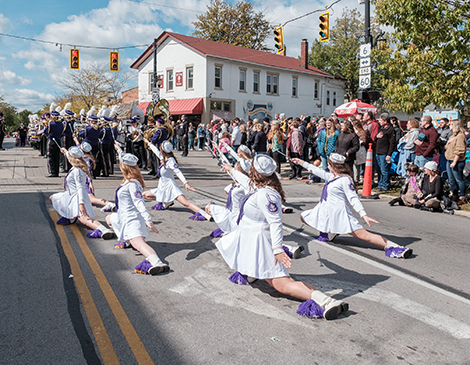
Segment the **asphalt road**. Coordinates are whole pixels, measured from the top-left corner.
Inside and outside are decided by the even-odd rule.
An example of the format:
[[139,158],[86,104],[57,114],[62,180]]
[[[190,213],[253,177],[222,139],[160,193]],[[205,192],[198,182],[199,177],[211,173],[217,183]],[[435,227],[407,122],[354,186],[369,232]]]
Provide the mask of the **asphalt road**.
[[[209,235],[216,226],[213,222],[195,222],[187,219],[192,213],[177,203],[167,211],[150,211],[161,234],[150,233],[149,243],[171,267],[170,273],[154,277],[135,274],[132,269],[144,258],[135,251],[113,249],[114,241],[86,238],[87,229],[81,225],[58,227],[47,196],[61,189],[62,179],[56,179],[44,187],[29,176],[23,186],[0,190],[1,253],[0,258],[0,364],[246,364],[468,364],[470,356],[470,303],[468,218],[420,211],[403,207],[389,207],[386,200],[368,200],[363,203],[368,214],[382,223],[370,229],[399,243],[413,248],[415,255],[407,260],[389,259],[381,250],[348,236],[340,236],[332,244],[315,241],[318,232],[300,223],[299,216],[302,211],[313,207],[319,199],[322,186],[287,180],[283,182],[289,206],[294,207],[294,213],[283,216],[285,242],[292,245],[304,245],[306,249],[300,259],[294,261],[290,273],[296,279],[308,282],[336,298],[348,301],[350,308],[349,314],[332,321],[306,319],[295,314],[300,301],[277,293],[264,282],[258,281],[249,286],[237,286],[227,279],[233,273],[222,259]],[[179,158],[180,168],[197,191],[186,196],[201,206],[210,202],[225,204],[223,187],[231,181],[219,171],[214,160],[205,152],[192,152],[188,158]],[[96,181],[97,196],[113,200],[120,176]],[[11,155],[0,155],[0,170],[5,169],[1,162],[20,154],[24,163],[31,162],[38,152],[27,149],[8,150]],[[95,209],[98,219],[104,222],[105,214]],[[146,181],[150,187],[156,186],[157,180]],[[3,178],[0,185],[12,182]]]

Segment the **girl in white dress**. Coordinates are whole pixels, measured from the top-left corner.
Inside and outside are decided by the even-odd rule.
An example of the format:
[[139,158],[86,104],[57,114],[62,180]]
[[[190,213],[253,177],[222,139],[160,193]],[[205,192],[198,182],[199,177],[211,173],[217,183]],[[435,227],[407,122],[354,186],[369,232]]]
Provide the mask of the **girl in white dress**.
[[363,207],[356,192],[351,170],[345,163],[345,157],[336,153],[332,153],[328,160],[329,173],[322,169],[297,158],[291,159],[293,163],[301,165],[317,176],[326,181],[324,185],[320,202],[313,209],[306,211],[301,214],[301,221],[306,224],[320,231],[320,235],[318,239],[321,241],[331,241],[337,234],[348,234],[384,249],[386,256],[400,258],[409,258],[413,251],[409,248],[403,247],[379,235],[366,231],[354,216],[347,202],[353,207],[370,227],[370,223],[380,223],[369,217]]
[[54,194],[49,198],[54,208],[62,218],[56,223],[64,225],[74,223],[77,218],[83,224],[93,229],[93,231],[88,232],[87,236],[91,238],[97,238],[110,239],[114,237],[114,232],[100,223],[92,218],[95,216],[86,188],[86,179],[91,177],[87,165],[83,158],[83,151],[76,147],[72,147],[68,150],[62,149],[60,150],[65,153],[67,159],[73,167],[68,173],[64,181],[64,192]]
[[205,211],[195,204],[186,199],[174,177],[175,173],[183,183],[187,191],[196,191],[189,184],[180,170],[176,160],[172,152],[173,146],[171,142],[165,140],[161,145],[160,150],[145,138],[144,140],[162,162],[159,168],[159,173],[160,177],[158,187],[149,191],[145,191],[143,194],[144,199],[149,200],[156,200],[158,203],[151,208],[155,210],[163,210],[168,208],[176,200],[186,207],[196,213],[188,219],[197,220],[197,221],[210,220],[210,216]]
[[117,144],[116,148],[119,154],[120,166],[124,179],[115,194],[116,212],[106,217],[106,221],[113,229],[118,237],[119,243],[114,247],[119,248],[126,248],[126,241],[129,241],[133,248],[140,252],[146,259],[134,268],[137,273],[155,275],[169,271],[169,266],[161,261],[153,248],[148,245],[145,241],[148,237],[147,227],[158,234],[159,232],[153,223],[150,215],[145,206],[145,203],[142,197],[142,192],[145,185],[140,171],[137,165],[138,159],[135,155],[123,153]]
[[[310,284],[293,280],[286,269],[291,267],[291,260],[282,248],[283,235],[282,218],[282,203],[284,199],[284,192],[275,171],[277,166],[274,160],[266,155],[259,155],[254,158],[250,171],[250,184],[252,188],[252,192],[246,196],[241,205],[238,220],[238,229],[222,237],[216,245],[224,259],[231,268],[246,276],[265,280],[272,286],[281,293],[305,300],[299,308],[299,314],[311,317],[324,317],[328,319],[334,319],[342,312],[348,310],[348,305],[325,295]],[[241,174],[228,165],[224,165],[224,170],[229,171],[237,177]]]

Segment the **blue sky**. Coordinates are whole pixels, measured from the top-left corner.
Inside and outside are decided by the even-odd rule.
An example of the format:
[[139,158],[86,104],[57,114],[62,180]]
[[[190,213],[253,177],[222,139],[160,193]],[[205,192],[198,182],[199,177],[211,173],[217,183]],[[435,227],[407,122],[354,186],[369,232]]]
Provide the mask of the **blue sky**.
[[[0,33],[55,42],[52,44],[39,43],[0,35],[0,94],[8,102],[20,110],[27,109],[35,112],[55,97],[63,94],[59,81],[65,79],[69,70],[69,55],[71,47],[63,44],[87,45],[101,47],[120,47],[134,45],[148,45],[165,30],[190,35],[194,30],[192,23],[196,20],[196,16],[204,12],[210,0],[84,0],[74,1],[44,0],[40,1],[0,0]],[[281,24],[288,20],[331,4],[334,1],[310,0],[305,1],[253,0],[256,10],[264,13],[267,20],[275,24]],[[289,56],[296,57],[300,54],[300,43],[303,38],[307,38],[310,45],[318,36],[318,14],[314,14],[287,25],[283,33]],[[137,73],[128,67],[147,47],[120,49],[120,67],[132,73],[128,88],[137,86]],[[85,66],[91,62],[100,63],[108,67],[109,59],[109,50],[88,49],[81,48],[81,65]],[[334,6],[333,22],[346,6],[350,9],[357,8],[363,13],[364,5],[358,5],[357,0],[343,0]]]

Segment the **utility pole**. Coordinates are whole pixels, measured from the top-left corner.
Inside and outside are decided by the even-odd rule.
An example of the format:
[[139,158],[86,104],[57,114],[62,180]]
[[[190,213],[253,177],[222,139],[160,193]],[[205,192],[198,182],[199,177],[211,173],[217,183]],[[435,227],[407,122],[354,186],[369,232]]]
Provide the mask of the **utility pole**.
[[153,75],[152,96],[152,100],[154,103],[154,105],[160,101],[160,95],[158,86],[157,65],[157,47],[158,49],[157,39],[155,38],[153,43],[154,53]]
[[365,31],[364,36],[365,44],[372,43],[371,29],[370,24],[370,0],[362,0],[365,4]]

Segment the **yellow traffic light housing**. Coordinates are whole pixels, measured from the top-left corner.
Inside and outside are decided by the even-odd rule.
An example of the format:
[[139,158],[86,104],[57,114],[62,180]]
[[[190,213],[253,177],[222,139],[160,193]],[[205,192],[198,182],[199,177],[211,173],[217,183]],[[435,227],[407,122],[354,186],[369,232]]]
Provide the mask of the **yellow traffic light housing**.
[[320,15],[319,20],[320,18],[320,23],[319,28],[320,26],[320,33],[319,31],[320,37],[320,42],[330,41],[330,12],[325,12]]
[[111,52],[110,53],[110,71],[119,71],[119,52],[113,51]]
[[285,49],[283,38],[283,29],[281,25],[274,30],[275,38],[274,37],[275,43],[275,47],[278,54],[282,53],[286,50]]
[[73,69],[80,69],[80,53],[79,49],[71,49],[70,52],[70,68]]

